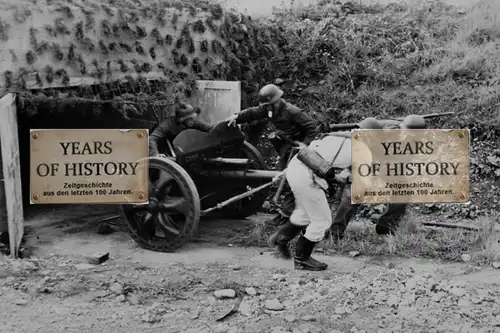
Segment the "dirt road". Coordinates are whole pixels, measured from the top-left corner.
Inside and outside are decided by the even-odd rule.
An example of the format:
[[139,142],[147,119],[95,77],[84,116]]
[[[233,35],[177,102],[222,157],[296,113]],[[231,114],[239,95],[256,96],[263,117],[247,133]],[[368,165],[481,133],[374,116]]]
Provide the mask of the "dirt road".
[[[493,269],[476,270],[465,265],[442,265],[437,263],[395,260],[317,256],[330,264],[330,271],[318,273],[293,271],[290,262],[278,260],[269,253],[253,249],[220,248],[196,245],[178,254],[155,254],[128,248],[112,253],[112,258],[106,263],[96,266],[87,265],[84,259],[76,255],[54,256],[44,260],[17,262],[3,262],[0,267],[1,287],[0,322],[3,332],[130,332],[234,332],[452,332],[500,332],[500,311],[499,272]],[[237,301],[232,291],[219,292],[227,299],[216,299],[214,291],[230,288],[244,297],[237,313],[220,322],[215,320],[231,309]],[[7,270],[17,276],[7,276]]]
[[[218,332],[244,333],[271,332],[317,333],[322,332],[500,332],[500,271],[493,268],[480,268],[471,264],[442,264],[437,262],[361,256],[355,257],[316,253],[317,257],[330,265],[327,272],[306,272],[293,270],[291,261],[276,259],[268,249],[223,247],[194,242],[173,255],[145,251],[137,247],[123,231],[102,237],[86,227],[102,213],[97,210],[85,220],[72,209],[72,223],[61,213],[48,214],[39,219],[36,233],[30,237],[37,259],[14,261],[4,258],[0,263],[0,331],[17,333],[96,332],[164,332],[168,333],[183,332],[199,333]],[[110,259],[99,265],[88,265],[88,256],[101,251],[110,252]],[[232,309],[241,295],[243,299],[236,313],[220,321],[216,320]]]

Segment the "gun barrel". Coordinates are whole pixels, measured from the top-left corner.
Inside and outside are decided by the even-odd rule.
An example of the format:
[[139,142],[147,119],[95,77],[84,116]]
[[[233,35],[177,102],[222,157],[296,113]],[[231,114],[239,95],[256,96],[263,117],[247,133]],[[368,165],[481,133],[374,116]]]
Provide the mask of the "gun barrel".
[[[425,119],[430,119],[437,118],[445,116],[453,115],[456,113],[452,112],[447,112],[443,113],[434,113],[422,115],[420,116],[423,117]],[[404,117],[399,117],[394,119],[401,121],[402,121],[406,118]]]
[[337,131],[350,130],[358,127],[359,126],[355,123],[347,123],[345,124],[330,124],[329,126],[331,131]]

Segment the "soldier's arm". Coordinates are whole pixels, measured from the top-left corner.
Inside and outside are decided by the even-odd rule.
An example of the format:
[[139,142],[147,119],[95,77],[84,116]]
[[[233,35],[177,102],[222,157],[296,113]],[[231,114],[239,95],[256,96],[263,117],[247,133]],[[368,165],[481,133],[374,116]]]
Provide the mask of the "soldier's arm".
[[160,141],[167,137],[167,136],[170,131],[169,121],[164,121],[150,134],[149,139],[149,152],[150,156],[154,156],[158,154],[159,154],[158,145]]
[[252,121],[265,119],[267,117],[267,113],[263,108],[259,107],[250,107],[252,108],[248,108],[241,111],[237,114],[236,123],[238,124],[247,123]]
[[294,122],[303,128],[306,133],[305,140],[304,138],[304,143],[307,145],[315,139],[319,134],[319,127],[317,122],[310,116],[307,113],[300,111],[292,113],[292,118]]
[[192,128],[200,131],[207,132],[211,131],[212,129],[216,124],[217,123],[211,124],[210,124],[200,121],[195,121],[193,124]]

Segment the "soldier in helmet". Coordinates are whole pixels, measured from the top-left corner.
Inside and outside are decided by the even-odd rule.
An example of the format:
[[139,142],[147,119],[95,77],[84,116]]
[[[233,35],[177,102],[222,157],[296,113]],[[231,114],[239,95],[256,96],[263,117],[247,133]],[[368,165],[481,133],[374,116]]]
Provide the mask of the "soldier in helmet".
[[178,134],[187,129],[191,128],[206,132],[208,132],[213,128],[215,124],[208,124],[203,122],[198,119],[201,110],[190,105],[181,103],[176,107],[174,115],[168,118],[161,123],[159,125],[151,134],[149,138],[149,144],[150,156],[166,156],[161,152],[165,151],[165,147],[166,141],[172,142]]
[[[347,184],[342,188],[341,201],[335,216],[330,230],[330,234],[333,239],[337,241],[343,238],[345,230],[357,211],[360,205],[352,204],[351,200],[351,196],[350,175],[347,179]],[[399,223],[406,211],[406,204],[389,204],[383,213],[378,219],[376,226],[376,234],[383,235],[393,234],[397,228]],[[367,118],[374,124],[373,129],[422,129],[426,128],[426,119],[417,115],[409,115],[401,122],[393,120],[381,121],[374,118]]]
[[[281,170],[286,168],[293,146],[293,142],[306,146],[318,136],[319,132],[319,127],[316,121],[297,107],[285,101],[282,97],[283,91],[274,84],[268,84],[259,91],[259,98],[260,102],[259,106],[246,109],[228,118],[228,126],[236,126],[236,124],[241,124],[261,120],[268,120],[277,128],[280,143],[275,146],[280,158],[280,166]],[[274,220],[280,224],[287,221],[293,209],[294,201],[292,193],[289,192],[285,194],[284,206],[282,212]]]
[[[316,271],[326,270],[327,265],[311,257],[312,252],[316,244],[322,240],[332,223],[332,215],[326,194],[329,187],[332,183],[343,179],[349,175],[345,169],[337,175],[333,174],[335,169],[348,168],[351,164],[351,152],[350,139],[350,132],[327,134],[314,141],[306,148],[293,157],[286,170],[286,177],[295,197],[295,208],[288,222],[281,227],[275,234],[271,235],[268,241],[270,246],[275,246],[278,252],[286,259],[292,258],[288,243],[300,233],[295,252],[294,263],[297,269]],[[375,124],[368,122],[359,123],[360,128],[371,128]],[[308,152],[308,157],[304,158],[303,152]]]

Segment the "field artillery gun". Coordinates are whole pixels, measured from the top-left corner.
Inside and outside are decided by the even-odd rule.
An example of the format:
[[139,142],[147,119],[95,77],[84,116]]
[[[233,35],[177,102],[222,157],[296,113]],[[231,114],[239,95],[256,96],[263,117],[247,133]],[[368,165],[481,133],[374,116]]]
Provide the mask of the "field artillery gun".
[[171,252],[189,242],[198,230],[200,217],[218,213],[227,218],[241,219],[253,214],[261,208],[268,195],[269,187],[280,172],[267,169],[264,159],[256,148],[245,140],[244,135],[238,127],[228,127],[226,121],[218,124],[208,133],[190,129],[181,132],[169,146],[168,157],[152,157],[148,158],[149,168],[149,203],[142,205],[122,205],[122,214],[127,224],[130,235],[140,246],[146,249],[161,252]]

